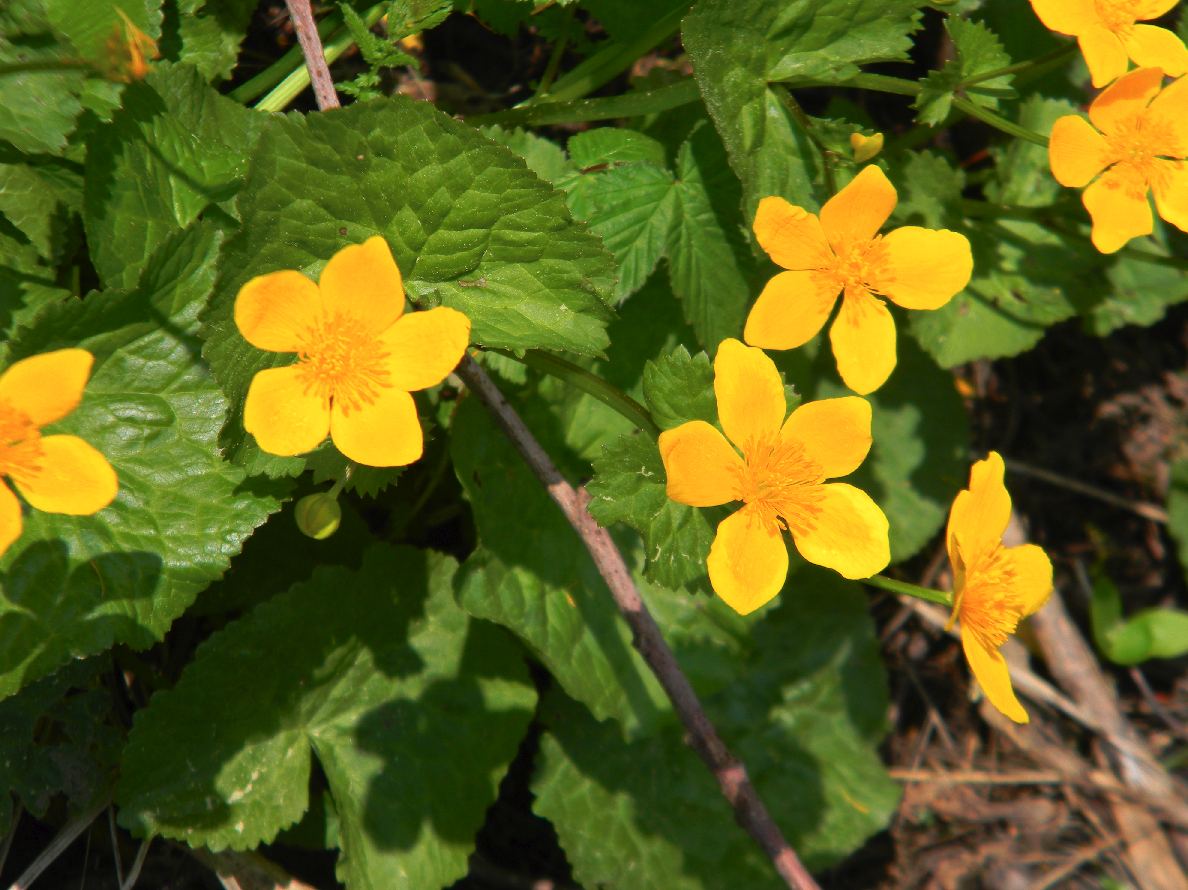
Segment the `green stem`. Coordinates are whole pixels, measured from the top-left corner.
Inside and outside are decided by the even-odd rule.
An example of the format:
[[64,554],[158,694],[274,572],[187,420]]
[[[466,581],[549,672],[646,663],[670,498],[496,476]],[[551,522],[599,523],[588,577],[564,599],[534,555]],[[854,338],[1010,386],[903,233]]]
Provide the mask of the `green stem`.
[[0,76],[30,72],[47,71],[89,69],[92,67],[90,63],[82,59],[58,58],[54,59],[43,59],[20,62],[12,62],[0,63]]
[[893,593],[910,596],[949,607],[953,607],[951,594],[894,579],[881,575],[876,575],[861,581],[867,585]]
[[562,358],[537,350],[528,350],[522,357],[504,349],[493,349],[492,351],[521,363],[529,367],[558,378],[591,395],[654,437],[658,437],[660,432],[646,408],[617,387],[591,372]]
[[[549,95],[549,101],[564,101],[582,98],[610,81],[641,57],[677,32],[686,9],[682,5],[656,20],[634,40],[609,42],[592,55],[556,81]],[[529,107],[538,102],[535,97],[516,107]]]
[[[304,68],[304,59],[300,46],[293,46],[281,57],[259,73],[227,93],[228,97],[243,104],[253,101],[300,68]],[[331,13],[321,20],[317,26],[319,37],[324,40],[343,26],[342,16],[337,13]]]
[[348,462],[345,468],[342,476],[337,480],[328,493],[331,498],[337,499],[352,475],[356,465],[354,462]]
[[655,113],[695,102],[701,98],[695,79],[689,78],[678,82],[651,90],[630,92],[619,96],[571,101],[551,101],[519,106],[509,110],[467,117],[467,121],[477,126],[490,124],[511,125],[541,125],[605,120],[634,117]]
[[[282,111],[310,85],[310,74],[307,66],[302,64],[287,76],[270,92],[254,106],[257,110],[271,112]],[[335,32],[324,46],[324,56],[327,64],[332,64],[354,44],[354,39],[349,29],[342,29]],[[387,3],[378,3],[365,11],[362,15],[365,25],[370,29],[383,15]]]
[[953,107],[1003,132],[1039,146],[1047,148],[1048,144],[1048,138],[1017,124],[986,108],[977,105],[964,97],[953,95]]
[[566,31],[556,43],[536,91],[537,98],[547,95],[549,90],[557,76],[564,53],[569,43],[569,34],[568,30],[573,24],[573,11],[577,7],[572,7],[566,25]]
[[1069,43],[1035,58],[978,74],[959,82],[957,86],[957,90],[963,90],[971,86],[1001,77],[1025,72],[1030,73],[1034,68],[1036,74],[1040,73],[1074,55],[1078,48],[1077,43]]

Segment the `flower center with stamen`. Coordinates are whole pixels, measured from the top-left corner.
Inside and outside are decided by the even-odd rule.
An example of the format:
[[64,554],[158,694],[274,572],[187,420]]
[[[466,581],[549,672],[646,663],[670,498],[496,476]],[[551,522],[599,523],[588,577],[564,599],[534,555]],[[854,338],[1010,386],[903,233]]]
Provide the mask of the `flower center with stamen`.
[[309,327],[304,336],[298,364],[307,392],[315,392],[334,401],[345,414],[374,402],[382,390],[390,386],[386,362],[389,354],[376,335],[361,319],[347,314],[338,313],[321,319]]
[[972,633],[986,647],[999,649],[1016,629],[1023,615],[1024,605],[1017,592],[1015,572],[1009,561],[1004,558],[1003,548],[1000,543],[993,550],[965,568],[963,589],[956,592],[958,616],[964,629]]
[[5,403],[0,403],[0,476],[8,476],[18,481],[29,480],[40,472],[43,453],[40,430],[37,426],[27,415]]
[[1167,122],[1151,115],[1140,113],[1117,124],[1114,134],[1106,136],[1107,143],[1106,156],[1108,164],[1114,165],[1126,184],[1126,188],[1141,197],[1145,197],[1147,189],[1156,179],[1165,174],[1158,162],[1160,156],[1176,156],[1175,134]]
[[889,253],[880,235],[872,239],[843,246],[836,256],[832,265],[828,271],[839,290],[867,289],[875,293],[880,292],[871,282],[886,280]]
[[1104,26],[1122,38],[1127,36],[1135,23],[1137,16],[1136,3],[1132,0],[1095,0],[1094,5],[1097,16]]
[[820,486],[825,477],[822,468],[808,456],[802,443],[792,440],[781,440],[777,434],[750,439],[743,449],[745,457],[738,479],[739,498],[767,524],[780,524],[796,533],[812,528],[820,509],[817,505],[821,498]]

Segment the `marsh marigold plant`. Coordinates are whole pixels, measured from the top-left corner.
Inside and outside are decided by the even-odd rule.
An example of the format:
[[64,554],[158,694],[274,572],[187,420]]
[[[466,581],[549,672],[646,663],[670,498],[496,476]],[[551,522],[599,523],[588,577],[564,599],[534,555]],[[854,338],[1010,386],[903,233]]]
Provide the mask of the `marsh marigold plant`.
[[829,335],[839,374],[849,388],[862,395],[873,391],[884,383],[896,365],[896,330],[893,318],[881,297],[886,297],[905,309],[938,309],[966,286],[972,273],[972,255],[967,237],[955,232],[910,226],[896,228],[884,236],[877,234],[897,204],[897,192],[879,167],[869,165],[823,206],[819,216],[776,196],[761,200],[753,226],[758,242],[776,264],[787,270],[774,276],[761,292],[746,321],[744,339],[749,345],[778,350],[795,348],[807,342],[823,328],[840,293],[843,302]]
[[987,458],[972,465],[969,488],[958,493],[951,510],[946,543],[953,570],[953,608],[949,623],[959,622],[963,649],[970,668],[990,703],[1014,722],[1028,723],[1028,716],[1013,691],[1006,661],[999,651],[1010,635],[1014,634],[1021,619],[1034,613],[1045,604],[1052,590],[1052,564],[1043,549],[1033,544],[1004,548],[1002,538],[1010,518],[1011,500],[1004,484],[1004,463],[999,453],[991,452]]
[[[33,356],[16,362],[0,375],[0,477],[6,478],[32,508],[45,512],[73,515],[91,515],[110,505],[119,490],[116,473],[103,455],[85,440],[71,434],[44,435],[44,428],[70,414],[81,401],[94,359],[90,352],[82,349],[68,348]],[[23,527],[22,508],[11,488],[0,480],[0,555],[20,536]]]
[[698,508],[741,502],[743,506],[719,524],[708,559],[708,574],[715,592],[740,614],[749,613],[777,596],[785,581],[790,561],[782,533],[786,528],[803,558],[853,579],[868,577],[883,569],[889,561],[888,522],[882,511],[864,491],[850,485],[825,481],[850,474],[861,464],[871,447],[871,408],[866,400],[853,396],[805,403],[788,415],[783,384],[773,361],[760,350],[729,338],[720,344],[714,364],[714,387],[723,434],[704,420],[690,421],[660,434],[659,446],[667,476],[667,494],[672,500]]
[[1159,67],[1172,76],[1188,72],[1188,51],[1180,38],[1166,28],[1140,23],[1160,17],[1173,8],[1179,0],[1031,0],[1032,8],[1046,28],[1076,38],[1090,73],[1094,87],[1103,87],[1124,74],[1131,59],[1140,67]]
[[412,393],[441,383],[461,360],[469,339],[470,323],[463,313],[444,307],[406,314],[402,278],[386,241],[377,235],[360,244],[344,247],[329,260],[316,284],[300,272],[285,269],[253,278],[240,289],[234,308],[235,323],[246,340],[261,350],[297,354],[294,364],[257,372],[249,387],[244,410],[244,425],[265,452],[290,457],[313,450],[329,435],[337,448],[349,459],[368,466],[402,466],[417,460],[423,452],[423,435]]
[[1056,180],[1067,187],[1085,187],[1082,200],[1092,219],[1092,242],[1102,253],[1114,253],[1133,238],[1149,234],[1154,230],[1149,195],[1153,196],[1160,217],[1182,230],[1188,231],[1188,129],[1188,78],[1181,78],[1162,89],[1163,73],[1159,68],[1145,68],[1126,74],[1101,93],[1088,108],[1089,122],[1077,115],[1065,115],[1054,123],[1049,145],[1050,167]]

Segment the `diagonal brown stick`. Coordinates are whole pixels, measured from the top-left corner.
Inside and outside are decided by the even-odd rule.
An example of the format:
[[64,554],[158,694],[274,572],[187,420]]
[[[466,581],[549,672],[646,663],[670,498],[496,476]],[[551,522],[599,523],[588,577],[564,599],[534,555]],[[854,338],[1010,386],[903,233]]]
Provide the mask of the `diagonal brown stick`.
[[[744,765],[729,751],[705,713],[696,694],[640,596],[623,557],[606,530],[600,527],[585,509],[589,497],[569,484],[490,378],[468,355],[464,357],[456,372],[491,413],[579,535],[633,632],[633,643],[666,692],[688,734],[688,742],[712,772],[740,824],[763,849],[788,887],[798,890],[820,890],[768,812],[750,780]],[[319,110],[340,107],[308,0],[286,0],[310,74]]]

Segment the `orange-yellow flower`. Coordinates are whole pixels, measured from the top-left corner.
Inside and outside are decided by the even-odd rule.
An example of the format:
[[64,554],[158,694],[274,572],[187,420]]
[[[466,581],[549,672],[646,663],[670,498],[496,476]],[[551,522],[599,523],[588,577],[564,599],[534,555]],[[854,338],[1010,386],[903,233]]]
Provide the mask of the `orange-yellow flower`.
[[947,547],[954,574],[954,603],[950,624],[959,620],[964,651],[972,672],[992,705],[1015,722],[1028,723],[1028,716],[1013,692],[1007,665],[999,650],[1021,620],[1043,606],[1052,591],[1052,566],[1045,552],[1035,544],[1004,548],[1001,541],[1010,517],[1011,501],[1003,483],[1004,465],[1000,455],[992,451],[986,459],[973,464],[969,489],[960,491],[953,503],[948,524]]
[[1153,193],[1159,216],[1182,230],[1188,231],[1188,118],[1188,78],[1180,78],[1161,90],[1163,75],[1159,68],[1144,68],[1126,74],[1098,95],[1087,111],[1092,125],[1076,114],[1064,116],[1055,121],[1049,143],[1051,173],[1063,186],[1086,187],[1081,198],[1092,219],[1092,241],[1099,251],[1112,254],[1133,238],[1153,232],[1153,219],[1147,193]]
[[1102,87],[1125,73],[1130,59],[1140,67],[1159,67],[1173,76],[1188,72],[1188,50],[1175,34],[1160,27],[1135,23],[1158,18],[1175,6],[1177,0],[1031,0],[1034,11],[1046,27],[1054,31],[1076,37],[1095,87]]
[[[89,516],[110,504],[118,492],[117,476],[107,459],[91,445],[75,435],[43,435],[43,428],[67,416],[80,403],[94,357],[84,349],[68,348],[26,358],[11,365],[0,377],[0,477],[6,477],[32,507],[45,512]],[[23,525],[21,505],[9,487],[0,480],[0,555],[20,536]]]
[[788,416],[784,390],[776,365],[761,351],[729,338],[720,344],[714,364],[714,388],[724,435],[705,421],[691,421],[660,434],[659,447],[667,475],[667,494],[674,501],[703,508],[741,500],[743,506],[719,524],[706,565],[715,592],[741,615],[755,610],[778,594],[786,578],[789,560],[781,530],[788,529],[801,555],[811,562],[834,569],[847,578],[869,578],[889,562],[888,523],[882,511],[865,492],[848,484],[824,482],[853,472],[864,459],[871,445],[869,402],[854,396],[804,403]]
[[775,196],[761,200],[753,226],[758,241],[774,262],[788,270],[773,277],[761,292],[746,321],[744,339],[753,346],[781,350],[800,346],[817,334],[825,323],[840,292],[845,296],[829,334],[839,373],[849,389],[865,395],[882,385],[896,365],[896,331],[892,317],[880,295],[907,309],[937,309],[966,286],[973,270],[969,241],[961,234],[912,226],[900,227],[883,236],[877,234],[897,203],[897,192],[878,166],[867,166],[821,209],[820,217]]
[[470,322],[463,313],[444,307],[404,315],[405,298],[400,272],[384,239],[376,235],[362,244],[344,247],[328,261],[317,284],[298,271],[282,270],[253,278],[240,289],[234,308],[235,323],[246,340],[264,351],[298,353],[295,364],[257,372],[249,387],[244,410],[244,425],[265,452],[291,457],[314,449],[330,434],[335,446],[350,460],[369,466],[402,466],[417,460],[423,452],[423,434],[411,392],[438,385],[459,363],[469,340]]

